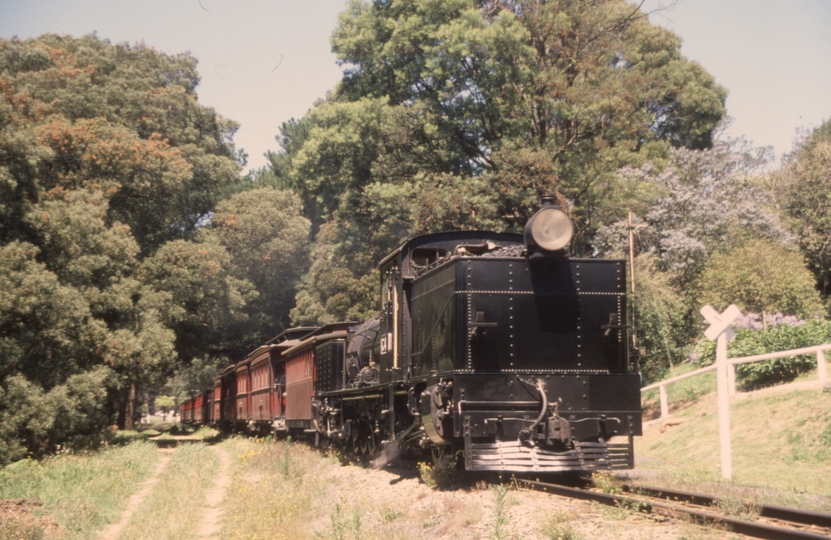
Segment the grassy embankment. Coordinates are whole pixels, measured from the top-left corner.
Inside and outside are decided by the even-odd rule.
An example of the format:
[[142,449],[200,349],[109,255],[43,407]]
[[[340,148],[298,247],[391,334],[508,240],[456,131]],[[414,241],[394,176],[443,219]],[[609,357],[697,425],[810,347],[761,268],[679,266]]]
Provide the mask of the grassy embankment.
[[[644,437],[636,440],[637,468],[648,472],[649,483],[696,491],[708,491],[720,496],[749,499],[759,503],[769,503],[831,511],[831,422],[831,393],[818,388],[788,391],[782,387],[775,393],[764,391],[737,396],[731,400],[731,430],[733,482],[722,480],[719,466],[718,423],[715,373],[709,373],[668,386],[668,397],[672,418],[683,422],[660,433],[661,422],[646,427]],[[657,391],[644,395],[644,408],[647,413],[660,409]],[[796,382],[816,380],[816,371],[803,374]],[[692,369],[683,367],[669,376],[676,376]]]
[[[103,526],[117,519],[136,486],[149,476],[159,460],[159,454],[154,444],[138,441],[125,446],[109,448],[103,451],[89,454],[56,456],[42,463],[32,460],[24,460],[0,470],[0,499],[34,499],[43,502],[42,511],[60,526],[62,536],[69,540],[93,538]],[[13,518],[5,520],[0,529],[3,537],[38,538],[43,534],[36,526],[26,525],[23,532]]]
[[[150,437],[168,434],[151,429],[140,431],[119,431],[114,438],[114,445],[97,452],[58,455],[44,461],[23,460],[0,470],[0,499],[34,501],[35,516],[21,514],[0,516],[0,539],[37,540],[44,538],[48,523],[56,525],[58,530],[45,535],[68,540],[94,539],[105,526],[118,520],[130,497],[141,483],[151,475],[161,459],[157,446],[146,441]],[[150,499],[153,504],[168,505],[175,516],[167,519],[174,524],[181,521],[182,493],[177,485],[190,488],[197,499],[202,489],[194,477],[209,477],[215,456],[197,451],[205,445],[197,445],[193,448],[183,447],[165,469],[165,474]],[[141,525],[152,522],[156,526],[168,526],[159,519],[161,512],[147,518],[148,510],[142,507],[121,538],[157,538],[159,533]],[[207,439],[217,433],[213,430],[204,428],[192,434],[176,426],[155,426]],[[50,523],[38,522],[38,515],[47,518]],[[187,504],[200,504],[195,500]]]

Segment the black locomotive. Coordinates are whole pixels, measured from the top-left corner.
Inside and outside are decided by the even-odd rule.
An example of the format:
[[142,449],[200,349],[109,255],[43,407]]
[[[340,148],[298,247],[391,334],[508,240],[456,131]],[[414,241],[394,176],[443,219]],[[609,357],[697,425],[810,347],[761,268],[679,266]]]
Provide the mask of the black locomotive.
[[548,471],[617,469],[633,467],[633,436],[641,434],[640,378],[628,355],[625,261],[569,258],[564,250],[574,228],[564,212],[546,200],[529,222],[524,235],[483,232],[448,232],[410,238],[380,263],[381,309],[378,317],[359,324],[347,323],[312,330],[293,341],[271,340],[270,379],[278,395],[271,419],[279,429],[313,432],[318,442],[330,442],[369,456],[386,447],[431,454],[438,463],[462,463],[466,470],[509,471]]

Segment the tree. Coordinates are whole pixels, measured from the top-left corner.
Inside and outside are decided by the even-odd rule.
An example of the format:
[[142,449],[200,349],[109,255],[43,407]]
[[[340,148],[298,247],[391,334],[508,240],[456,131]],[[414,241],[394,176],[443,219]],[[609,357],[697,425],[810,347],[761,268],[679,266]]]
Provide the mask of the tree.
[[275,335],[287,326],[289,310],[293,307],[297,283],[308,268],[307,247],[310,224],[301,214],[302,206],[299,197],[290,191],[279,191],[269,186],[239,193],[219,203],[213,216],[211,232],[224,247],[230,256],[232,272],[238,279],[250,281],[258,294],[248,300],[246,306],[247,322],[237,332],[235,350],[227,352],[233,357],[238,358],[262,343],[265,338]]
[[49,35],[25,41],[0,40],[0,142],[5,151],[0,176],[0,241],[31,239],[28,229],[20,226],[23,216],[47,191],[57,188],[71,190],[83,187],[107,191],[110,202],[106,220],[126,223],[145,254],[169,239],[187,235],[212,208],[225,185],[238,181],[240,153],[235,150],[231,141],[237,126],[196,101],[197,72],[195,59],[187,54],[168,56],[143,45],[111,44],[92,35],[77,39],[66,36]]
[[155,409],[162,409],[164,415],[163,419],[166,420],[166,416],[169,411],[174,408],[176,404],[175,399],[171,396],[163,395],[165,396],[159,396],[155,399],[154,403]]
[[[733,298],[747,273],[725,278],[734,286],[724,297],[716,295],[715,290],[722,290],[721,272],[733,272],[736,268],[726,268],[725,264],[740,260],[746,265],[755,266],[752,249],[764,249],[776,254],[776,262],[793,257],[786,247],[792,238],[783,226],[770,202],[770,194],[759,185],[753,175],[765,162],[766,152],[749,149],[742,141],[718,142],[709,150],[673,149],[665,166],[660,168],[651,165],[619,171],[622,185],[633,186],[627,202],[634,214],[633,231],[638,256],[635,263],[637,288],[634,305],[639,345],[646,346],[647,354],[640,367],[647,377],[654,378],[683,357],[699,333],[699,307],[710,302],[725,306],[742,299],[756,306],[753,294],[761,292],[759,287]],[[596,237],[595,247],[601,256],[624,256],[628,243],[628,221],[621,220],[601,227]],[[774,287],[789,287],[769,274],[761,282]],[[814,305],[815,294],[805,296],[805,306]],[[798,275],[799,263],[787,267]]]
[[[752,175],[764,164],[764,154],[753,153],[738,141],[717,144],[713,149],[703,151],[674,149],[666,166],[662,168],[646,165],[637,169],[624,169],[619,173],[629,184],[648,187],[652,194],[651,198],[637,201],[631,207],[636,214],[635,234],[638,253],[651,253],[659,260],[659,270],[670,272],[676,286],[684,290],[705,267],[710,256],[717,251],[727,251],[755,238],[770,238],[784,243],[791,238],[770,203],[769,193],[754,183]],[[627,244],[627,221],[621,220],[602,227],[596,239],[596,247],[600,254],[620,253]]]
[[688,323],[689,308],[683,294],[672,283],[671,274],[659,270],[656,258],[648,254],[642,254],[635,258],[636,292],[633,298],[633,308],[635,312],[635,330],[639,347],[646,349],[645,357],[640,359],[640,368],[646,382],[662,378],[668,368],[682,361],[693,333]]
[[800,247],[807,257],[809,265],[816,278],[823,295],[827,297],[831,292],[831,121],[827,121],[803,139],[785,159],[781,170],[774,174],[774,184],[784,211],[790,219],[794,231],[797,236]]
[[202,231],[197,241],[175,240],[167,243],[143,261],[137,275],[140,281],[159,295],[169,295],[169,301],[162,305],[164,322],[175,331],[177,356],[185,365],[201,355],[223,355],[233,348],[231,330],[236,325],[244,324],[247,317],[245,311],[246,303],[256,297],[257,293],[250,281],[236,277],[230,255],[210,231]]
[[[353,303],[356,314],[378,307],[361,301],[364,280],[381,254],[412,234],[452,228],[516,230],[523,225],[542,193],[555,193],[577,221],[577,237],[571,249],[591,254],[596,228],[623,215],[618,194],[629,187],[614,172],[621,167],[666,160],[670,147],[708,148],[712,141],[712,130],[724,112],[725,93],[701,67],[682,58],[679,39],[671,33],[649,24],[638,8],[622,1],[482,1],[354,1],[349,4],[331,40],[346,73],[338,88],[303,119],[284,124],[279,138],[284,153],[271,155],[273,171],[299,193],[319,243],[306,287],[299,295],[295,321],[346,315],[343,300]],[[335,270],[342,275],[329,293],[312,290],[324,274]]]
[[824,311],[812,275],[799,252],[780,243],[764,239],[754,239],[739,248],[721,251],[713,255],[696,285],[698,305],[713,304],[720,312],[733,302],[745,312],[764,313],[780,313],[802,317],[815,317]]
[[232,146],[235,125],[196,101],[196,61],[189,55],[167,56],[143,45],[113,45],[92,35],[83,38],[49,35],[29,40],[0,40],[0,286],[0,465],[29,453],[38,456],[62,445],[93,446],[118,416],[125,427],[131,427],[141,386],[162,384],[182,359],[175,353],[183,338],[172,331],[184,312],[174,302],[174,294],[144,279],[143,272],[166,242],[192,240],[228,186],[238,182],[243,153]]
[[388,99],[390,106],[404,109],[395,115],[400,151],[393,159],[406,155],[406,165],[462,175],[490,174],[491,186],[497,191],[500,215],[509,225],[522,221],[541,193],[560,192],[577,219],[579,236],[590,234],[595,225],[595,210],[612,191],[613,171],[625,164],[634,165],[665,154],[669,145],[703,149],[710,146],[712,129],[723,115],[725,93],[699,65],[688,62],[679,54],[680,40],[669,31],[650,25],[638,8],[621,1],[521,1],[477,2],[461,0],[450,2],[354,2],[350,4],[332,38],[333,47],[347,70],[338,95],[345,100]]

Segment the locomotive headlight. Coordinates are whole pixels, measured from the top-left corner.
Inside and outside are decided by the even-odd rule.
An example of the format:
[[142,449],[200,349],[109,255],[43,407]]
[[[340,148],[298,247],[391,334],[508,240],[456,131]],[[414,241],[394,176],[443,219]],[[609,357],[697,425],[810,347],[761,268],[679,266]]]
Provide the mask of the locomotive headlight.
[[574,224],[563,210],[555,206],[543,206],[527,223],[525,227],[525,243],[528,250],[536,247],[546,251],[558,251],[564,248],[570,241],[574,233]]

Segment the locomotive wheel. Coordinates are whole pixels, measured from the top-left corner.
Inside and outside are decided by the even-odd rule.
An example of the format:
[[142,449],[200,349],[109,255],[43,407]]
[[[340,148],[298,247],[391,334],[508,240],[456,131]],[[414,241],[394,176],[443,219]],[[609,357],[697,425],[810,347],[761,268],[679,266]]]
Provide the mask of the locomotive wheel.
[[359,437],[357,431],[353,431],[351,436],[350,439],[350,447],[353,453],[358,454],[359,452]]

